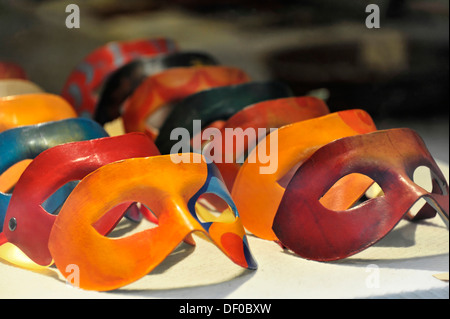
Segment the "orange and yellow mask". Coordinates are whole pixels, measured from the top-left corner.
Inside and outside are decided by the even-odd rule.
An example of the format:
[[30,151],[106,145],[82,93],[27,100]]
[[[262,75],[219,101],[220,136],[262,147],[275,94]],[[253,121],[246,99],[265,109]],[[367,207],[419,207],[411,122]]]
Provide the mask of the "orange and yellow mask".
[[[49,242],[49,248],[56,265],[63,275],[67,277],[66,268],[71,265],[77,265],[80,274],[79,285],[82,289],[103,291],[116,289],[137,280],[151,271],[171,253],[179,244],[194,232],[202,232],[235,263],[245,268],[256,269],[257,265],[250,252],[245,232],[235,206],[214,164],[208,164],[200,154],[183,153],[184,161],[178,164],[172,162],[170,155],[130,159],[105,165],[83,179],[70,195],[59,214],[52,229]],[[130,201],[139,202],[147,207],[158,219],[158,226],[120,238],[109,238],[99,233],[94,226],[108,211],[121,203]],[[217,207],[227,206],[217,217],[203,201],[203,194],[214,194],[221,203],[216,205],[210,200],[208,204]]]
[[[272,229],[272,224],[280,202],[290,179],[300,165],[320,147],[341,137],[367,133],[375,131],[376,127],[368,113],[362,110],[349,110],[329,114],[284,126],[273,132],[259,142],[254,150],[249,155],[237,174],[232,191],[232,196],[240,213],[244,227],[258,237],[268,240],[278,240]],[[345,178],[322,198],[321,202],[329,207],[340,208],[347,208],[360,198],[373,183],[372,179],[362,176],[356,176],[352,175]],[[269,173],[262,173],[262,169],[267,165],[258,154],[268,154],[272,151],[277,150],[277,168]],[[271,138],[272,134],[277,134],[277,138]]]

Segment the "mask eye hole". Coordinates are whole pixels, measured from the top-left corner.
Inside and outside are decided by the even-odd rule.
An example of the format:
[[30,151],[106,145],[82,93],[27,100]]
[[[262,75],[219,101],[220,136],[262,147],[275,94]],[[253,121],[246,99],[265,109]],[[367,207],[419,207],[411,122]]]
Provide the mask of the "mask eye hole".
[[209,223],[213,222],[230,223],[235,222],[236,218],[233,211],[229,205],[220,197],[212,193],[205,193],[200,196],[195,204],[195,210],[198,220],[202,223]]
[[159,108],[149,116],[147,117],[145,121],[147,130],[148,130],[153,134],[158,135],[161,128],[164,122],[168,117],[174,108],[174,104],[172,103],[168,103],[163,106]]
[[[138,232],[159,227],[158,223],[158,219],[151,209],[142,203],[138,202],[125,202],[116,205],[105,213],[100,219],[93,224],[93,227],[103,236],[114,239],[124,238]],[[141,214],[144,218],[138,220],[135,218],[122,218],[128,215],[133,216],[137,216]]]
[[[429,167],[423,165],[416,168],[413,174],[413,178],[412,179],[414,183],[429,193],[432,193],[438,195],[447,195],[446,186],[446,182],[437,177]],[[424,198],[420,198],[409,210],[409,217],[413,218],[423,210],[424,214],[427,214],[428,203]]]
[[347,209],[355,208],[363,204],[367,201],[379,197],[384,196],[384,193],[380,186],[369,177],[365,175],[357,173],[352,173],[341,178],[329,189],[325,193],[319,200],[322,205],[329,210],[338,211],[349,210]]
[[413,179],[414,183],[426,190],[426,191],[431,193],[433,188],[432,181],[431,172],[429,168],[425,166],[420,166],[415,169],[413,176]]
[[415,169],[413,175],[413,179],[414,183],[430,193],[434,193],[436,194],[443,195],[443,187],[441,187],[441,182],[436,178],[428,166],[420,166]]

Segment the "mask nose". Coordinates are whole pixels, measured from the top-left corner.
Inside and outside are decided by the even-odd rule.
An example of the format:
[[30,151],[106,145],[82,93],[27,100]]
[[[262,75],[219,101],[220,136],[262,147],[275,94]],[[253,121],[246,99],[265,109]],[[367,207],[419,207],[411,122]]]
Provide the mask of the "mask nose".
[[[7,220],[5,223],[5,227],[4,232],[7,242],[15,246],[22,254],[26,255],[29,260],[40,266],[46,267],[52,264],[52,258],[47,246],[49,234],[52,224],[52,216],[46,213],[38,216],[41,219],[37,222],[31,224],[31,221],[24,220],[21,215],[21,219],[13,216],[7,216]],[[20,265],[22,261],[18,261]]]
[[212,224],[209,228],[208,233],[214,242],[233,262],[242,267],[253,270],[257,269],[257,264],[250,250],[247,238],[243,227],[239,218],[236,218],[235,222],[231,223],[221,223],[217,222]]
[[250,251],[246,237],[242,238],[234,233],[224,233],[221,238],[221,243],[226,254],[237,264],[242,267],[254,270],[257,269],[257,264]]
[[[432,218],[438,213],[443,220],[448,229],[449,226],[449,204],[448,187],[445,182],[441,184],[441,181],[437,180],[433,180],[433,188],[432,193],[426,190],[408,177],[404,180],[413,195],[414,194],[416,200],[412,204],[412,205],[416,202],[421,198],[425,199],[425,200],[428,205],[424,205],[413,217],[410,213],[407,214],[407,218],[416,220]],[[441,194],[436,193],[437,188],[441,190]]]

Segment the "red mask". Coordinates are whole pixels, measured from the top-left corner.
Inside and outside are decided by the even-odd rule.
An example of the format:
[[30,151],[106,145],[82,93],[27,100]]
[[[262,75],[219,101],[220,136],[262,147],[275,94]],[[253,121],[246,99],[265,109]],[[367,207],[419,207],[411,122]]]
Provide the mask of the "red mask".
[[[98,168],[109,163],[129,158],[159,155],[159,152],[152,141],[144,133],[132,133],[115,137],[109,137],[79,142],[68,143],[56,146],[45,151],[38,155],[23,173],[15,187],[7,210],[4,229],[0,239],[1,243],[9,242],[21,249],[29,258],[39,265],[47,266],[52,263],[52,257],[48,249],[48,241],[51,229],[57,216],[47,212],[41,205],[49,197],[68,182],[80,180]],[[121,215],[132,202],[119,206],[97,224],[96,229],[101,233],[106,233],[112,229],[117,221],[117,214]],[[114,221],[110,222],[111,215]]]
[[27,76],[25,71],[20,65],[10,62],[1,62],[0,60],[0,79],[27,79]]
[[[435,216],[437,210],[448,226],[449,189],[444,177],[419,135],[410,129],[393,129],[343,138],[330,143],[317,150],[296,172],[288,185],[279,207],[273,223],[273,229],[282,244],[304,258],[322,261],[342,259],[364,250],[385,236],[409,211],[413,204],[421,198],[425,199],[429,205],[425,205],[415,218],[429,218]],[[385,196],[373,198],[353,208],[343,211],[335,211],[325,208],[319,201],[322,195],[342,177],[353,173],[357,173],[365,175],[376,181],[383,191]],[[433,189],[431,193],[425,190],[413,182],[414,170],[420,166],[426,166],[431,170]]]
[[[270,129],[274,129],[289,124],[318,117],[328,114],[329,110],[327,106],[322,100],[312,97],[287,97],[260,102],[245,108],[234,115],[223,123],[218,125],[222,136],[226,136],[226,130],[235,130],[235,138],[230,149],[227,149],[228,144],[222,138],[222,147],[214,152],[222,152],[220,162],[214,162],[220,171],[230,192],[241,165],[237,159],[244,157],[246,153],[252,151],[251,146],[256,144],[258,139],[262,139],[266,135],[260,136],[248,134],[245,139],[247,129],[256,131],[263,130],[268,133]],[[232,161],[227,159],[231,157]]]
[[72,72],[69,76],[65,84],[61,94],[75,109],[79,115],[83,117],[92,118],[94,113],[97,100],[97,92],[101,87],[107,76],[120,67],[138,57],[149,57],[164,53],[175,52],[177,48],[174,42],[169,39],[160,38],[158,39],[144,39],[122,42],[111,42],[91,52]]

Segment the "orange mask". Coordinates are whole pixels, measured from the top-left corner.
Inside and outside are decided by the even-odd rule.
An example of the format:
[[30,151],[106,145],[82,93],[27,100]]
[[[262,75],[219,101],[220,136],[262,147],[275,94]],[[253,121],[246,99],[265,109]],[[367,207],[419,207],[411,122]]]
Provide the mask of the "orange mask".
[[[237,174],[241,166],[237,159],[246,156],[247,152],[251,152],[253,146],[268,133],[271,128],[275,129],[285,125],[325,115],[329,113],[328,107],[322,100],[312,97],[290,97],[265,101],[249,106],[238,112],[220,126],[220,130],[221,136],[227,136],[227,130],[234,130],[235,139],[232,144],[226,143],[226,139],[222,139],[222,147],[218,149],[214,149],[214,158],[221,158],[221,162],[215,162],[221,173],[229,190],[231,189]],[[265,134],[262,136],[257,135],[258,130],[265,129]],[[247,129],[252,130],[255,134],[246,134]],[[231,146],[233,148],[226,148]]]
[[202,66],[198,67],[174,68],[149,77],[135,90],[131,97],[126,100],[122,117],[123,119],[125,131],[130,132],[136,131],[141,132],[147,132],[154,140],[157,135],[157,130],[163,121],[161,120],[152,128],[147,126],[146,122],[148,118],[161,108],[184,98],[197,92],[211,88],[243,83],[250,81],[248,75],[239,69],[230,67],[218,66]]
[[[79,283],[81,289],[105,291],[116,289],[137,280],[151,271],[175,249],[180,242],[193,232],[198,231],[203,233],[227,255],[235,263],[245,268],[256,269],[256,264],[250,252],[245,233],[233,202],[214,165],[206,163],[201,155],[185,153],[187,163],[174,164],[169,155],[130,159],[106,165],[84,178],[71,194],[57,217],[50,236],[49,247],[57,267],[63,275],[67,277],[66,268],[71,265],[77,265],[80,274]],[[93,226],[105,213],[117,205],[129,201],[137,201],[147,206],[158,218],[158,226],[125,237],[112,239],[99,234]],[[199,204],[199,198],[205,193],[213,193],[230,206],[218,218]]]
[[[240,213],[244,227],[258,237],[269,240],[278,240],[272,229],[272,223],[288,182],[297,168],[320,147],[334,140],[342,137],[372,132],[376,130],[375,126],[371,118],[364,110],[349,110],[330,114],[320,117],[284,126],[268,135],[265,139],[261,140],[242,166],[237,175],[232,191],[232,196]],[[324,205],[347,208],[360,198],[374,182],[369,178],[357,176],[349,176],[322,198]],[[276,147],[278,164],[276,171],[268,173],[261,173],[267,164],[262,162],[258,154],[268,154],[273,151]],[[273,134],[277,134],[277,138],[273,139]]]
[[46,122],[62,120],[64,119],[77,117],[77,115],[69,103],[59,96],[46,93],[41,93],[39,94],[27,94],[4,97],[0,98],[0,132],[19,126],[32,125]]
[[95,110],[94,120],[103,125],[108,122],[113,121],[121,116],[122,109],[122,105],[126,100],[139,86],[145,79],[156,74],[172,68],[211,65],[218,65],[219,63],[215,58],[205,53],[199,52],[187,52],[185,51],[166,54],[160,54],[155,57],[135,59],[112,73],[105,80]]

